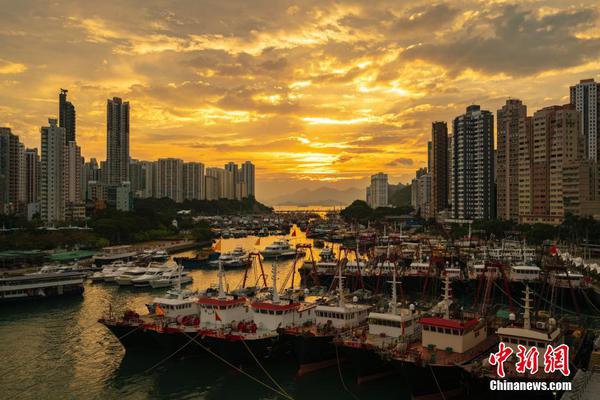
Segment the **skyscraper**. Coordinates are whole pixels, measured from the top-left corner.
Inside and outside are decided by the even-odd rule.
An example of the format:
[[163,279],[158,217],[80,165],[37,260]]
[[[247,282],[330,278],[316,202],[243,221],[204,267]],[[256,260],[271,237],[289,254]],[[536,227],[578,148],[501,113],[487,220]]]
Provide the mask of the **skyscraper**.
[[233,162],[228,162],[224,167],[226,171],[230,172],[230,180],[231,188],[227,188],[227,192],[232,194],[235,199],[242,199],[241,186],[239,183],[241,179],[240,180],[238,165]]
[[64,89],[60,89],[59,100],[59,127],[65,128],[65,145],[72,141],[76,141],[76,115],[75,108],[71,102],[67,100],[67,94],[68,90]]
[[0,127],[0,213],[12,213],[20,211],[21,207],[25,201],[25,188],[24,173],[25,169],[24,158],[24,148],[17,135],[13,134],[10,128],[6,127]]
[[183,196],[185,200],[201,200],[205,199],[205,188],[204,179],[205,169],[204,164],[196,162],[183,163],[183,188],[184,194]]
[[447,124],[444,122],[432,122],[432,147],[431,152],[432,156],[431,169],[429,172],[431,176],[432,192],[431,216],[434,218],[437,212],[445,210],[448,206],[448,135]]
[[388,207],[388,175],[384,173],[380,172],[371,176],[371,183],[368,189],[369,193],[368,198],[369,206],[373,208],[384,207]]
[[491,219],[495,217],[494,203],[493,158],[493,114],[486,110],[481,110],[479,105],[472,105],[467,107],[466,113],[455,118],[453,122],[453,153],[452,168],[453,180],[452,209],[454,218],[463,219]]
[[519,206],[519,223],[539,223],[560,224],[566,211],[577,215],[581,214],[580,205],[595,199],[595,194],[591,192],[595,185],[590,185],[589,178],[593,174],[595,163],[587,161],[585,155],[584,137],[581,132],[580,114],[572,104],[562,106],[549,106],[535,112],[529,124],[525,123],[520,131]]
[[40,161],[37,148],[31,149],[26,149],[25,153],[26,175],[26,181],[25,185],[26,189],[26,202],[29,204],[38,202],[39,190],[40,165]]
[[223,185],[225,170],[220,168],[210,167],[206,169],[205,182],[206,200],[216,200],[220,199],[224,197],[223,189]]
[[527,117],[527,108],[519,99],[508,99],[503,107],[497,111],[497,215],[500,219],[517,221],[519,212],[519,129],[523,119]]
[[577,84],[570,87],[570,102],[580,114],[582,131],[585,141],[585,150],[588,158],[594,161],[600,161],[600,150],[598,147],[598,135],[600,127],[600,83],[596,83],[593,79],[584,79]]
[[65,153],[65,168],[66,198],[65,200],[67,205],[80,205],[83,201],[83,191],[81,186],[82,178],[82,174],[83,160],[81,156],[81,149],[74,141],[70,141],[66,146]]
[[103,168],[102,174],[106,174],[106,183],[110,185],[119,185],[123,182],[129,182],[129,166],[130,156],[129,152],[130,138],[130,109],[129,102],[123,102],[121,98],[115,97],[111,100],[107,100],[107,149],[106,172]]
[[46,223],[50,224],[59,221],[65,221],[65,196],[64,192],[65,188],[64,172],[65,164],[65,128],[58,126],[56,119],[49,119],[49,126],[41,128],[41,163],[40,196],[40,211],[42,220]]
[[157,198],[169,198],[176,202],[183,202],[183,162],[181,159],[171,158],[160,158],[157,163]]
[[241,180],[243,181],[245,188],[242,197],[256,196],[255,189],[255,167],[253,163],[249,161],[245,161],[241,166]]

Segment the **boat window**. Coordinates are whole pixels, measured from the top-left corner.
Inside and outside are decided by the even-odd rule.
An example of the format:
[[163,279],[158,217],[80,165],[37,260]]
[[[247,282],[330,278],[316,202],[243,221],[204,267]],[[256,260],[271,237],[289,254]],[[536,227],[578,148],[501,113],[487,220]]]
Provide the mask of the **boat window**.
[[448,328],[445,328],[444,331],[445,334],[452,334],[452,330]]

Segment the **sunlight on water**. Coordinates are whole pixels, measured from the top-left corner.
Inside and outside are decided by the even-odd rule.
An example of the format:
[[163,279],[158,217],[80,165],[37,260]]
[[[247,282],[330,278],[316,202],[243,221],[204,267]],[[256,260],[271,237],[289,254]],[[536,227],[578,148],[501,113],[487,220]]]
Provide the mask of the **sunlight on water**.
[[[138,399],[156,398],[161,399],[277,399],[276,395],[214,359],[190,358],[183,359],[176,357],[152,369],[164,357],[149,351],[145,354],[126,355],[118,341],[97,321],[110,306],[115,310],[133,309],[141,313],[146,313],[145,304],[161,294],[161,290],[121,288],[114,284],[86,283],[84,298],[60,299],[3,305],[0,309],[0,354],[3,360],[0,370],[0,398],[15,399],[109,399],[117,398]],[[343,388],[336,367],[300,378],[295,377],[296,364],[292,359],[267,362],[265,366],[279,383],[296,399],[325,399],[352,398]],[[406,390],[393,378],[358,387],[354,383],[354,376],[344,367],[343,375],[351,390],[362,399],[389,398],[392,384],[397,393],[394,398],[407,398]],[[240,245],[248,250],[261,249],[274,241],[275,237],[260,238],[260,245],[256,246],[257,237],[222,240],[222,251],[228,251]],[[203,289],[217,283],[216,270],[196,270],[191,273],[194,289]],[[278,261],[278,283],[290,287],[292,260]],[[243,280],[244,271],[227,272],[227,282],[232,290]],[[248,270],[248,285],[258,281],[259,272],[256,267]],[[246,370],[263,381],[267,379],[259,367]],[[292,245],[307,241],[298,229],[296,238],[290,238]],[[271,262],[264,262],[265,274],[270,285]],[[300,276],[296,272],[294,286],[299,288]],[[177,255],[193,255],[193,251]]]

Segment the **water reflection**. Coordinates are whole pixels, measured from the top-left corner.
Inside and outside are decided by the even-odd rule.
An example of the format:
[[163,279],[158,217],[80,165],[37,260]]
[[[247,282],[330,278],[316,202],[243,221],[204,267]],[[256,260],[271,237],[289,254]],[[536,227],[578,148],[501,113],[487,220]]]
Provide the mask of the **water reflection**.
[[[3,361],[0,371],[0,398],[33,399],[110,399],[114,398],[137,399],[226,399],[230,398],[255,399],[276,399],[277,395],[213,358],[174,358],[153,368],[164,356],[149,351],[144,354],[126,354],[117,340],[97,321],[110,306],[115,310],[133,309],[141,313],[146,313],[145,304],[164,292],[160,290],[121,288],[115,285],[86,283],[84,298],[52,299],[44,301],[8,305],[0,308],[0,351]],[[276,381],[295,399],[324,399],[353,398],[343,389],[337,368],[332,368],[300,378],[295,377],[296,366],[292,360],[272,360],[264,365]],[[396,378],[359,387],[353,383],[355,378],[345,365],[342,375],[350,390],[362,399],[377,398],[409,398]],[[250,250],[261,249],[278,238],[260,238],[260,245],[255,245],[257,237],[240,238],[222,241],[222,251],[229,251],[238,245]],[[204,289],[218,282],[215,270],[197,270],[192,272],[194,289]],[[283,283],[293,264],[293,259],[277,262],[279,284]],[[227,281],[232,289],[243,280],[243,271],[227,272]],[[270,381],[258,367],[246,367],[245,371],[265,382]],[[290,238],[292,244],[309,242],[298,229],[296,238]],[[258,271],[249,270],[249,283],[258,280]],[[265,273],[270,277],[272,262],[264,262]],[[295,287],[299,287],[300,277],[297,273],[294,282]],[[292,286],[289,279],[286,286]]]

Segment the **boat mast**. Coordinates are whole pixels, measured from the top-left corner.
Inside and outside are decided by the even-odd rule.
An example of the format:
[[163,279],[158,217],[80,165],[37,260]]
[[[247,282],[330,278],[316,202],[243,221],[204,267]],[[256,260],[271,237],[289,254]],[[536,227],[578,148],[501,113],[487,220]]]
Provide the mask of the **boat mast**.
[[218,267],[219,267],[218,272],[218,296],[221,300],[222,299],[226,297],[223,285],[223,272],[222,261],[220,257],[219,256],[219,260]]
[[530,299],[529,295],[530,293],[528,285],[527,284],[525,289],[524,308],[524,320],[523,324],[525,329],[531,329],[530,310],[531,309],[530,304]]
[[450,312],[450,283],[449,276],[446,272],[444,284],[444,318],[446,319],[450,319],[449,310]]
[[181,282],[181,274],[183,266],[178,265],[178,278],[177,287],[178,295],[178,299],[182,300]]
[[344,306],[343,287],[342,267],[342,263],[338,263],[338,273],[339,285],[338,283],[339,289],[339,306],[342,307]]
[[274,304],[278,304],[280,300],[277,288],[277,272],[276,263],[275,261],[272,265],[272,274],[273,286],[272,303]]

